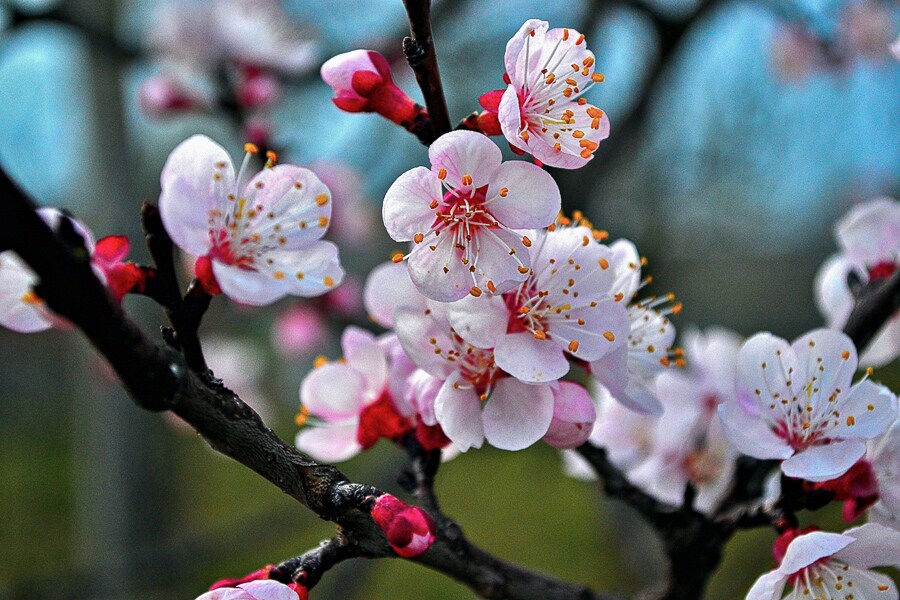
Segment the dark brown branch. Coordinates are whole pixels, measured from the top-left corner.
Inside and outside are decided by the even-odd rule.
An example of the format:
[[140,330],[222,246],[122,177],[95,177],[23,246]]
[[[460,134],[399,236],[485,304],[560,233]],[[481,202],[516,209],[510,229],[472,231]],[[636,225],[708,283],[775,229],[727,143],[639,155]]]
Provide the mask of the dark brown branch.
[[410,24],[410,36],[403,39],[403,50],[409,64],[415,73],[430,119],[433,136],[432,141],[451,130],[450,120],[437,61],[431,26],[431,0],[403,0]]
[[844,332],[852,339],[860,354],[865,349],[883,326],[900,308],[900,270],[893,273],[890,277],[870,282],[859,290],[856,296],[856,303],[844,328]]
[[331,539],[323,541],[319,546],[297,557],[283,562],[274,568],[269,574],[270,578],[285,583],[300,582],[308,589],[313,588],[319,581],[324,573],[345,560],[363,555],[359,546],[346,536],[339,535]]
[[[374,487],[351,482],[335,467],[319,464],[280,439],[249,406],[217,380],[201,378],[174,349],[155,345],[125,314],[93,272],[86,251],[74,249],[44,223],[22,191],[0,169],[0,208],[6,217],[0,221],[0,246],[14,250],[36,273],[41,281],[35,289],[50,309],[78,326],[115,370],[139,407],[154,411],[170,410],[196,429],[214,449],[253,470],[324,519],[335,522],[351,547],[340,553],[376,558],[396,556],[369,514],[373,500],[383,492]],[[416,561],[460,581],[485,597],[530,600],[609,600],[613,598],[509,564],[468,543],[455,523],[438,529],[435,544]]]

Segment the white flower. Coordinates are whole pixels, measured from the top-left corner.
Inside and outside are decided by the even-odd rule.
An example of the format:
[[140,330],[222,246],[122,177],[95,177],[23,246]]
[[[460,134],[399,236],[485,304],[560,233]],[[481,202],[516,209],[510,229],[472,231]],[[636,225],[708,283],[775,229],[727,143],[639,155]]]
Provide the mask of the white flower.
[[479,295],[483,292],[501,293],[512,288],[528,276],[530,263],[522,235],[513,230],[545,227],[553,222],[560,208],[559,190],[550,175],[535,165],[521,161],[503,162],[500,149],[484,135],[469,131],[455,131],[443,135],[429,147],[431,169],[417,167],[401,175],[386,193],[383,208],[384,223],[391,238],[397,241],[413,241],[415,246],[409,256],[409,274],[414,283],[425,297],[441,301],[457,301],[468,294]]
[[337,246],[320,240],[329,225],[331,212],[331,196],[326,186],[309,170],[287,164],[268,166],[247,181],[247,169],[252,153],[247,152],[237,177],[229,155],[223,148],[205,136],[196,135],[181,143],[170,155],[162,172],[159,207],[164,225],[173,240],[183,251],[209,259],[217,283],[224,293],[238,302],[256,305],[269,304],[286,295],[311,297],[321,295],[341,282],[344,272],[339,263]]
[[727,436],[740,452],[761,459],[783,459],[782,470],[788,476],[815,482],[827,481],[842,476],[866,451],[865,440],[877,437],[887,429],[897,416],[897,398],[890,390],[867,379],[851,385],[857,365],[856,351],[850,339],[842,333],[822,328],[806,334],[791,344],[768,333],[757,334],[746,342],[739,352],[737,382],[738,398],[724,402],[718,408]]
[[[826,316],[829,328],[840,329],[845,325],[854,305],[854,297],[848,285],[848,277],[852,275],[863,284],[890,276],[896,271],[900,257],[900,202],[889,198],[878,198],[852,208],[835,226],[835,235],[841,251],[829,258],[822,267],[816,277],[816,299],[821,312]],[[889,363],[900,354],[900,312],[889,319],[860,358],[864,365],[880,366]]]
[[594,72],[595,56],[587,49],[583,35],[572,29],[548,29],[548,22],[533,19],[526,22],[507,44],[505,62],[509,85],[499,102],[498,117],[503,133],[510,144],[529,153],[547,165],[571,169],[583,166],[591,159],[600,141],[609,136],[609,121],[603,111],[587,103],[583,95],[595,82],[603,81],[602,75]]
[[890,566],[900,569],[900,532],[871,523],[846,531],[842,534],[814,531],[797,536],[789,543],[777,569],[759,578],[748,593],[746,600],[778,600],[783,597],[785,587],[790,583],[794,590],[788,597],[794,599],[838,598],[860,600],[896,600],[898,596],[896,585],[889,576],[869,570],[876,566]]
[[868,510],[869,521],[892,527],[900,531],[900,417],[897,418],[885,434],[868,442],[867,447],[866,459],[870,462],[878,484],[879,501]]

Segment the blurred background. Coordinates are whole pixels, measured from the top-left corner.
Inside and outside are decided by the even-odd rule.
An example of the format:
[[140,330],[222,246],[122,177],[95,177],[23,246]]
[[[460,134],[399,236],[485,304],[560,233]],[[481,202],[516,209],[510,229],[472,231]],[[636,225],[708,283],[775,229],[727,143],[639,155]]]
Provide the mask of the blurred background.
[[[590,91],[589,100],[609,113],[613,132],[587,167],[573,172],[555,171],[567,210],[582,209],[598,228],[632,239],[649,259],[656,292],[673,291],[685,305],[676,327],[723,325],[746,335],[765,329],[789,338],[823,323],[812,298],[814,273],[835,247],[832,223],[855,203],[900,189],[900,63],[888,51],[900,28],[900,4],[873,0],[553,0],[438,0],[433,15],[438,55],[454,122],[479,109],[478,95],[502,87],[504,45],[528,17],[583,31],[607,80]],[[68,208],[100,237],[120,232],[132,238],[132,259],[148,263],[137,215],[142,202],[158,199],[160,170],[171,148],[193,133],[206,133],[237,155],[248,139],[278,151],[282,160],[310,167],[333,188],[336,210],[329,237],[338,243],[351,277],[326,301],[285,300],[267,309],[243,308],[217,298],[201,329],[211,367],[286,439],[294,439],[298,385],[317,355],[338,357],[337,324],[364,321],[359,294],[366,273],[397,249],[382,228],[379,205],[386,189],[402,171],[427,162],[427,150],[405,131],[375,116],[342,113],[330,103],[331,91],[317,75],[323,60],[359,47],[381,50],[394,64],[395,80],[414,98],[422,98],[399,50],[407,25],[401,0],[286,1],[4,0],[0,3],[0,163],[42,204]],[[26,337],[2,329],[0,343],[0,599],[188,599],[200,594],[212,582],[302,553],[333,529],[242,466],[222,458],[176,420],[135,409],[102,361],[75,332],[54,331]],[[604,499],[598,486],[565,478],[557,451],[540,444],[514,455],[491,449],[470,452],[443,466],[436,486],[447,513],[458,519],[473,542],[510,560],[601,589],[632,592],[664,576],[665,565],[652,534],[627,508]],[[341,564],[314,590],[315,599],[466,599],[474,596],[460,584],[404,561],[353,562]],[[769,549],[775,533],[763,530],[737,535],[706,597],[713,599],[742,598],[754,579],[773,564]],[[400,493],[395,481],[404,456],[383,441],[373,450],[341,467],[350,477]],[[127,297],[124,305],[150,333],[165,321],[161,309],[142,297]],[[878,372],[883,383],[900,388],[897,363]],[[833,510],[819,523],[841,527]]]

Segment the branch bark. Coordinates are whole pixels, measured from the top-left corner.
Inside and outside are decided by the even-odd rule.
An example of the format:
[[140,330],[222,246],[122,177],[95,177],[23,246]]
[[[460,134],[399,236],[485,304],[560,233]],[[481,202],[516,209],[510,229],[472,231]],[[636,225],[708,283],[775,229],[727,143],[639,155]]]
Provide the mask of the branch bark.
[[432,33],[431,20],[431,0],[404,0],[410,26],[410,36],[403,39],[403,50],[409,64],[415,73],[430,119],[433,136],[432,141],[451,130],[449,114],[443,90]]

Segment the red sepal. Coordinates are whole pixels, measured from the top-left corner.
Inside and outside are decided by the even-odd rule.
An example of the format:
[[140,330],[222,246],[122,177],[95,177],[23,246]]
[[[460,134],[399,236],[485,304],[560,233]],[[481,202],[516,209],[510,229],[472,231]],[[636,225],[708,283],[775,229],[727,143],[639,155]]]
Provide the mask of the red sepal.
[[212,268],[212,262],[209,256],[201,256],[196,261],[194,267],[194,272],[195,276],[200,282],[205,292],[212,296],[218,295],[222,293]]
[[499,109],[499,105],[503,95],[506,90],[501,89],[485,93],[479,97],[479,104],[486,110],[490,112],[497,113]]
[[270,579],[270,573],[274,566],[275,565],[267,565],[242,577],[222,579],[214,583],[209,589],[211,591],[221,588],[234,588],[241,584],[253,581],[264,580]]
[[357,440],[364,450],[370,448],[381,438],[392,440],[398,439],[413,427],[410,421],[398,412],[389,394],[384,392],[378,400],[364,408],[360,414],[359,425],[357,432]]
[[441,449],[449,445],[451,441],[445,434],[439,424],[433,426],[429,426],[420,421],[417,423],[415,433],[416,437],[423,449],[428,450],[434,450]]
[[832,492],[836,501],[844,501],[842,513],[843,519],[847,522],[852,522],[861,516],[866,510],[877,502],[879,498],[879,488],[877,478],[869,462],[863,459],[854,464],[845,474],[833,480],[818,483],[804,482],[804,487],[807,491],[818,490],[824,490]]
[[300,600],[308,600],[309,596],[309,592],[306,587],[299,583],[292,583],[287,586],[298,594]]

